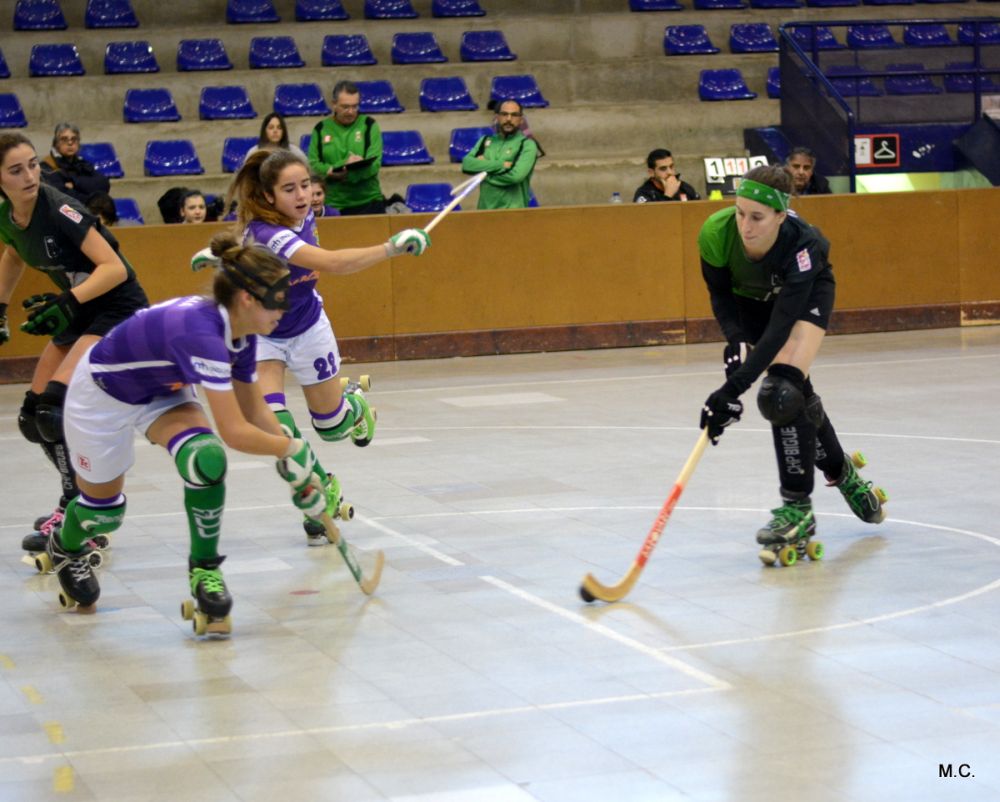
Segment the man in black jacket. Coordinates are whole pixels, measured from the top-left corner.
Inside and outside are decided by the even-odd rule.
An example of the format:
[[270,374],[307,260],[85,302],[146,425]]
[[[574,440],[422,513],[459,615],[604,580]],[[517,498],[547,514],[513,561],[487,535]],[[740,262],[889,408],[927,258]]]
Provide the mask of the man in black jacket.
[[675,169],[674,160],[670,151],[662,148],[650,152],[647,158],[649,179],[634,192],[633,203],[698,200],[700,196],[692,186],[680,179],[680,175]]
[[42,179],[50,185],[85,203],[92,194],[99,193],[110,193],[110,180],[97,171],[92,163],[80,157],[80,132],[76,125],[66,122],[57,124],[54,133],[51,152],[41,163]]
[[815,172],[816,160],[816,155],[810,148],[803,146],[797,146],[792,148],[785,162],[785,168],[793,180],[793,196],[824,194],[831,194],[831,189],[826,178]]

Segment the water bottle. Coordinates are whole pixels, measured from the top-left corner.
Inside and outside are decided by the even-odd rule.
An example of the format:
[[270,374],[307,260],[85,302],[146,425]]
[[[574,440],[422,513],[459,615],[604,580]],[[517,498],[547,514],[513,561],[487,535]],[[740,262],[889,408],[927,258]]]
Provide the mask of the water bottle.
[[622,198],[620,192],[615,191],[611,195],[609,202],[612,204],[623,204]]

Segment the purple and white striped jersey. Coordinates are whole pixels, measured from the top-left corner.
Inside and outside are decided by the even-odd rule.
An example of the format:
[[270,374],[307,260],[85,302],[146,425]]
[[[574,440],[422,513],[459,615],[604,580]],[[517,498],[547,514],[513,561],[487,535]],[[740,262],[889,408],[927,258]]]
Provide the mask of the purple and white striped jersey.
[[290,263],[295,252],[304,245],[318,246],[318,236],[315,217],[311,209],[302,223],[294,228],[270,224],[260,220],[253,220],[244,231],[243,244],[254,243],[266,247],[284,262],[290,271],[289,310],[285,312],[275,330],[268,336],[272,339],[287,339],[298,335],[309,329],[318,319],[323,310],[322,299],[315,289],[319,273]]
[[111,396],[123,402],[138,405],[148,403],[155,397],[169,395],[187,385],[200,385],[209,390],[231,390],[233,379],[247,383],[256,382],[256,335],[249,335],[234,343],[228,313],[211,299],[200,296],[176,298],[138,311],[98,342],[90,352],[90,372],[95,383]]

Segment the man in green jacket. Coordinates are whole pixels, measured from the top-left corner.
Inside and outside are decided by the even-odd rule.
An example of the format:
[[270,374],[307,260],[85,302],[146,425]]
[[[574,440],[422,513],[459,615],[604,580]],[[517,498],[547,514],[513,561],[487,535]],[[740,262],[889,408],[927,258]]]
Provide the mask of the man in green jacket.
[[350,81],[339,81],[332,90],[333,108],[331,117],[321,121],[313,128],[308,151],[308,160],[312,171],[325,179],[325,203],[339,210],[342,215],[380,214],[385,212],[385,202],[378,178],[382,159],[383,142],[380,128],[372,117],[359,113],[360,95],[358,87]]
[[473,174],[485,171],[487,175],[480,187],[478,209],[527,208],[531,196],[530,179],[538,157],[538,149],[534,140],[525,136],[520,127],[523,116],[521,104],[515,100],[505,100],[500,105],[497,113],[496,134],[485,135],[479,139],[462,161],[462,172]]

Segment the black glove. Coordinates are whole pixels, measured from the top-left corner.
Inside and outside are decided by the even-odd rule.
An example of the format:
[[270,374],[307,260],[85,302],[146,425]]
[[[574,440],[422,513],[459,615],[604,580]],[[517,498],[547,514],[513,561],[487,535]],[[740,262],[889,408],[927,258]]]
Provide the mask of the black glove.
[[743,411],[742,403],[723,389],[712,392],[706,401],[701,412],[700,423],[700,428],[708,430],[708,434],[713,445],[717,445],[725,427],[739,420]]
[[51,336],[57,336],[67,329],[80,308],[81,304],[71,292],[67,291],[59,295],[48,293],[31,296],[23,301],[23,306],[28,312],[28,320],[20,326],[21,331],[32,335]]
[[7,317],[7,312],[8,304],[4,303],[0,303],[0,346],[10,340],[10,332]]
[[751,344],[744,340],[738,339],[733,339],[725,346],[723,355],[725,374],[727,378],[733,374],[746,360],[749,355],[752,348]]

